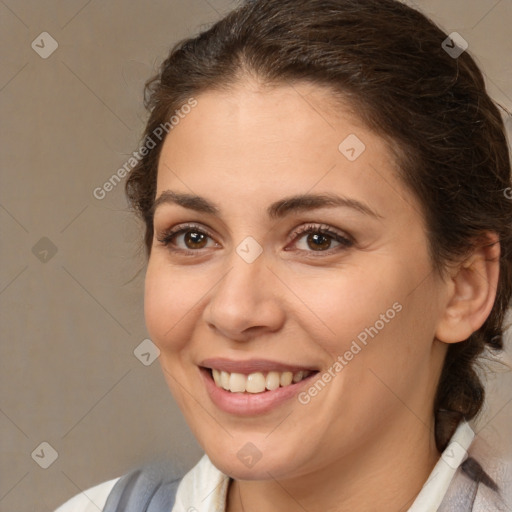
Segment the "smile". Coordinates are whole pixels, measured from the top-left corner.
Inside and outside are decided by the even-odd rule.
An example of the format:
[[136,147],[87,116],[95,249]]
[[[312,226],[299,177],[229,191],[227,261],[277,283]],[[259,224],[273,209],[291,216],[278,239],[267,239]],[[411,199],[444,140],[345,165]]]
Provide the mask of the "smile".
[[283,372],[271,371],[267,373],[257,372],[251,373],[247,375],[240,373],[231,373],[212,368],[211,373],[216,386],[232,393],[261,393],[267,391],[272,391],[280,387],[284,387],[289,386],[294,383],[297,383],[310,376],[314,371],[299,371],[295,372],[287,371]]
[[262,359],[254,359],[242,361],[236,361],[224,358],[210,358],[200,362],[198,366],[206,391],[213,404],[219,409],[227,413],[238,416],[253,416],[269,413],[273,410],[287,404],[296,404],[293,399],[302,388],[319,373],[318,368]]

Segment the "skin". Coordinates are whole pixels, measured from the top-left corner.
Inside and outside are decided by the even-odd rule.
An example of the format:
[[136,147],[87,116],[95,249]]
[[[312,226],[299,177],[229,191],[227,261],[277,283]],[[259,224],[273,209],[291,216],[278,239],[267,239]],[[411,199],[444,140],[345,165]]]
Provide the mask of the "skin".
[[[302,507],[309,511],[406,510],[422,487],[439,456],[434,440],[433,399],[448,343],[462,341],[481,325],[492,308],[498,274],[495,262],[490,261],[500,253],[498,244],[474,251],[467,260],[451,267],[443,279],[432,269],[421,206],[398,179],[393,155],[383,138],[366,128],[349,108],[333,104],[328,91],[305,83],[268,88],[248,78],[227,92],[209,91],[197,96],[198,104],[167,136],[160,156],[156,197],[169,190],[201,196],[218,206],[220,214],[198,212],[172,203],[160,203],[154,214],[155,237],[146,274],[145,309],[148,332],[161,351],[160,361],[169,386],[193,432],[214,464],[234,479],[228,490],[227,511],[296,511]],[[200,377],[198,363],[209,357],[222,357],[237,360],[262,358],[327,370],[361,332],[373,325],[396,302],[403,308],[306,406],[294,398],[262,415],[243,417],[223,412],[213,404]],[[348,207],[329,207],[293,212],[279,219],[266,216],[269,204],[295,194],[334,194],[359,201],[377,213],[375,217]],[[306,235],[292,235],[300,227],[309,224],[324,225],[354,241],[346,247],[331,238],[321,239],[328,248],[321,250]],[[192,222],[210,234],[199,249],[179,234],[168,246],[159,241],[167,229]],[[350,134],[356,134],[367,148],[355,161],[349,161],[337,147]],[[246,263],[235,250],[248,235],[254,238],[264,251],[253,263]],[[250,469],[236,455],[248,441],[255,445],[263,457]]]

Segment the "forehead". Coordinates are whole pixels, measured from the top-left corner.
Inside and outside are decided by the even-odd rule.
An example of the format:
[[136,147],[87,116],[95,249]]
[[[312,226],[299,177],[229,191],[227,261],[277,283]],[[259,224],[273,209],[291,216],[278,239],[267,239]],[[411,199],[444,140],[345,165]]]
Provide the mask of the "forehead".
[[249,82],[242,83],[228,91],[208,91],[196,96],[197,104],[166,137],[160,156],[157,186],[157,197],[166,189],[203,195],[215,193],[217,198],[235,199],[232,195],[236,188],[237,197],[245,196],[248,205],[272,196],[275,201],[282,195],[302,194],[309,191],[323,193],[335,190],[346,196],[366,196],[366,201],[378,203],[391,200],[398,207],[397,197],[408,196],[407,192],[397,177],[395,160],[385,140],[364,126],[351,107],[336,100],[328,89],[305,83],[264,88]]
[[343,136],[344,129],[349,127],[361,132],[366,130],[349,104],[341,103],[340,99],[329,89],[304,82],[287,85],[263,86],[247,79],[222,91],[210,90],[202,93],[196,97],[197,104],[172,130],[167,137],[164,146],[177,146],[192,135],[200,146],[196,149],[203,153],[214,146],[219,154],[223,150],[228,152],[233,159],[240,155],[246,161],[252,150],[274,150],[274,158],[280,151],[284,157],[287,149],[306,142],[308,150],[312,148],[337,150],[336,140]]

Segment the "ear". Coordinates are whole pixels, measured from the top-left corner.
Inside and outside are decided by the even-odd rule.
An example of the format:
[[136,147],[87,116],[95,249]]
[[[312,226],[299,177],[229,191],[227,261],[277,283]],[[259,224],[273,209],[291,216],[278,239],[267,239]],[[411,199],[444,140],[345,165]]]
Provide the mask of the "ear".
[[499,236],[493,232],[489,232],[483,240],[471,253],[467,258],[452,268],[447,282],[448,286],[447,302],[443,313],[436,330],[436,339],[446,343],[454,343],[466,340],[470,335],[481,327],[490,313],[494,304],[498,284],[500,249]]

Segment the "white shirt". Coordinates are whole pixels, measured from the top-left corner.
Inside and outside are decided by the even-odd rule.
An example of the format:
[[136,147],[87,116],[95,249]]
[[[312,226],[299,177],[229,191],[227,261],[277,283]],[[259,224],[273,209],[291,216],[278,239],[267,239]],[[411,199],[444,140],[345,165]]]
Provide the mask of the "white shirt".
[[[178,489],[175,504],[171,512],[225,512],[225,506],[229,482],[229,478],[217,469],[211,462],[206,454],[201,459],[183,478]],[[443,452],[422,489],[407,512],[436,512],[442,501],[458,468],[466,458],[467,452],[474,438],[474,433],[468,423],[463,421],[458,426],[447,447]],[[118,479],[116,478],[91,488],[76,496],[58,508],[55,512],[98,512],[103,510],[108,496]]]

